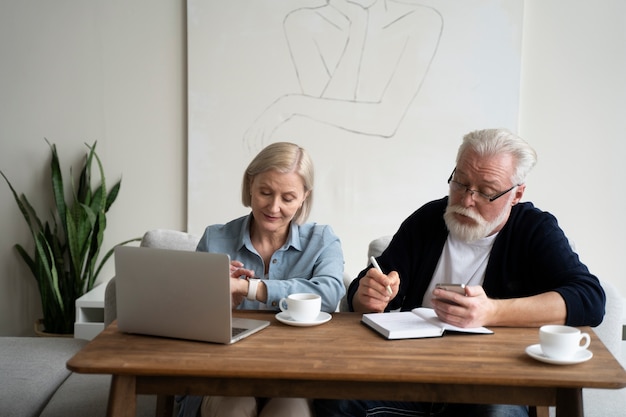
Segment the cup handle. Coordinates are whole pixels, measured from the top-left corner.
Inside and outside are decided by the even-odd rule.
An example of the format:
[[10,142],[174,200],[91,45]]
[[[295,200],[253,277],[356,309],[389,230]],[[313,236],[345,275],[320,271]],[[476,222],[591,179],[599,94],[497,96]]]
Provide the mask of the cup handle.
[[281,299],[279,302],[279,307],[281,311],[286,312],[288,309],[287,299],[285,298],[281,298]]
[[590,337],[588,333],[584,332],[582,333],[581,334],[581,342],[584,338],[585,342],[581,345],[580,344],[580,349],[583,350],[587,348],[590,344]]

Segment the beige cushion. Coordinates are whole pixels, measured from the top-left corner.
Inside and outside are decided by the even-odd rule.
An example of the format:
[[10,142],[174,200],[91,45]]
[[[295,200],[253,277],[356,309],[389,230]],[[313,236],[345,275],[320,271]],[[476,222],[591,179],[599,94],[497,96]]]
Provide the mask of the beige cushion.
[[377,257],[387,248],[392,238],[391,234],[386,236],[382,236],[376,239],[371,241],[368,247],[368,258],[367,262],[369,265],[369,258],[372,256]]

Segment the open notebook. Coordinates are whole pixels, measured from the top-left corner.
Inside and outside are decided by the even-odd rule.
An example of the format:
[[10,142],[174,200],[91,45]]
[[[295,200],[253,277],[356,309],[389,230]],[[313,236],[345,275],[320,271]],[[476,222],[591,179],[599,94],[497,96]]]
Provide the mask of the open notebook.
[[378,313],[367,313],[362,315],[362,322],[370,327],[388,339],[398,339],[417,338],[438,337],[443,336],[445,332],[473,333],[474,334],[492,334],[493,332],[485,327],[473,328],[461,328],[442,322],[436,315],[433,309],[427,308],[416,308],[410,311]]
[[228,255],[211,253],[124,246],[115,247],[116,296],[117,300],[117,324],[119,329],[124,332],[228,344],[233,343],[258,331],[269,325],[269,321],[232,318],[230,286],[230,260]]

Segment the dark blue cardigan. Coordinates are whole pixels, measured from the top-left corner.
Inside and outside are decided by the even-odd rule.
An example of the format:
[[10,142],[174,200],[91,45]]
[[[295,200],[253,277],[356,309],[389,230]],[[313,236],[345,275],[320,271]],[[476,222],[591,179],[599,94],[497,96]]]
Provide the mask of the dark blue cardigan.
[[[605,294],[596,276],[592,275],[573,250],[554,216],[538,209],[530,202],[515,204],[507,222],[496,238],[490,256],[483,285],[486,294],[492,298],[514,298],[534,295],[549,291],[556,291],[564,298],[567,309],[566,324],[574,326],[595,326],[601,323],[604,315]],[[420,306],[433,275],[448,234],[443,217],[448,197],[425,204],[403,222],[387,248],[377,260],[383,271],[397,271],[401,279],[399,293],[388,306],[389,310],[399,309],[408,310]],[[352,310],[352,300],[360,278],[365,275],[365,268],[352,283],[348,292],[349,305]]]

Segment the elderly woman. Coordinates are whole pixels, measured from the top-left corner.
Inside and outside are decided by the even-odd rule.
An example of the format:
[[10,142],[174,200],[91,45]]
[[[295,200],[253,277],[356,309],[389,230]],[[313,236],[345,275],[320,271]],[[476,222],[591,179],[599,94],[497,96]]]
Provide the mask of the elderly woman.
[[[197,247],[198,251],[230,254],[231,260],[231,294],[234,306],[243,309],[268,309],[277,310],[280,299],[294,293],[306,292],[319,294],[322,298],[322,311],[334,312],[345,291],[342,279],[344,263],[340,241],[329,226],[312,223],[305,223],[310,212],[313,195],[314,170],[312,160],[306,151],[295,143],[279,142],[268,145],[252,160],[244,173],[242,187],[242,204],[251,208],[251,213],[224,224],[212,225],[207,227]],[[199,405],[202,417],[255,416],[312,416],[309,400],[294,398],[210,397],[202,398],[201,405],[197,397],[187,397],[183,402],[180,415],[195,416]]]

